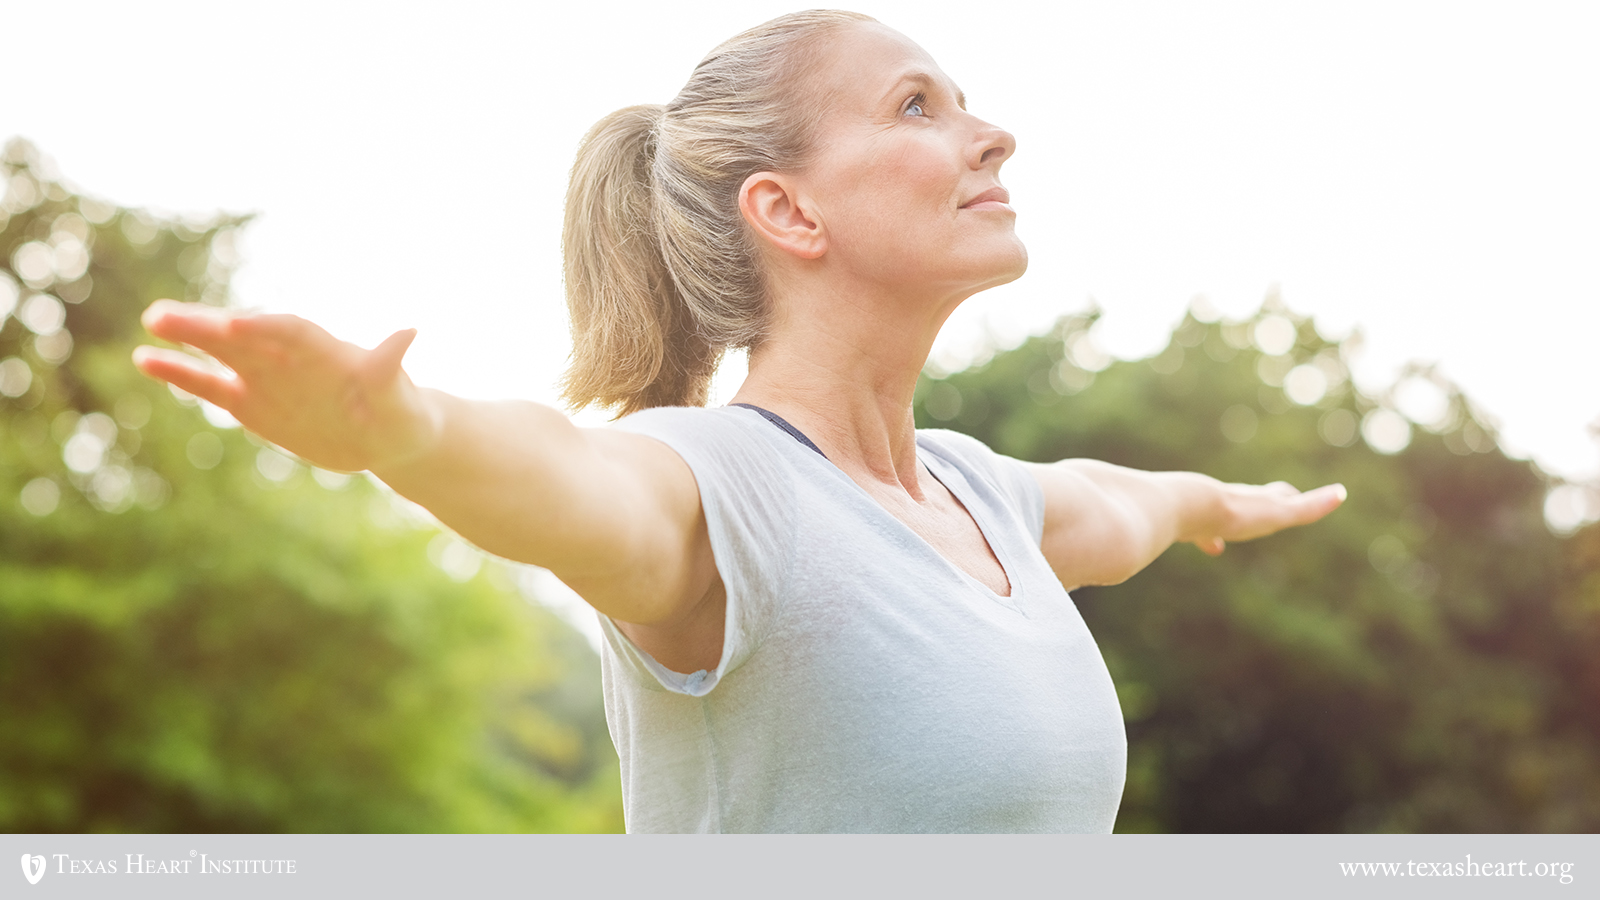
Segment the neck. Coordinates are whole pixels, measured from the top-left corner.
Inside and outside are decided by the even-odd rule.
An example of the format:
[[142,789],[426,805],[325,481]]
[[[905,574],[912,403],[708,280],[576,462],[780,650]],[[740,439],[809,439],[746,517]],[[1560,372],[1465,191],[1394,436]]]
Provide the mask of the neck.
[[782,297],[776,308],[786,311],[762,345],[750,353],[749,375],[733,400],[766,408],[784,417],[817,443],[830,460],[855,479],[898,485],[920,499],[912,402],[917,380],[941,325],[960,298],[921,314],[897,315],[902,310],[928,309],[929,304],[907,304],[901,298],[856,296]]

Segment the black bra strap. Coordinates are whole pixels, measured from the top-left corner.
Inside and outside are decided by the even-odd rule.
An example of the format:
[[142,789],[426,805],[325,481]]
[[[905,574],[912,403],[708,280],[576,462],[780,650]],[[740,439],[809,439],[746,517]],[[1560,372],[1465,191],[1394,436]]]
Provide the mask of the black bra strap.
[[733,403],[729,406],[746,408],[756,412],[785,431],[805,446],[827,459],[826,455],[803,433],[777,414],[751,404],[743,403]]

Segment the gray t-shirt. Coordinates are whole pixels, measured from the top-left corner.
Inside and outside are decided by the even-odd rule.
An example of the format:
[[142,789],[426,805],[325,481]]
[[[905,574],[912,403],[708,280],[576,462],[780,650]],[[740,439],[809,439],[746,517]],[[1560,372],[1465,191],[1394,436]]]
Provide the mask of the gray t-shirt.
[[697,481],[716,564],[728,594],[722,658],[715,670],[675,674],[641,651],[602,615],[604,692],[609,727],[620,757],[626,824],[632,832],[1110,832],[1124,784],[1127,744],[1118,702],[1104,660],[1073,603],[1042,556],[1043,495],[1034,478],[1018,463],[957,432],[922,430],[917,435],[919,460],[971,513],[1009,577],[1012,596],[1002,598],[953,565],[827,460],[750,409],[655,408],[623,418],[614,427],[660,439],[685,459]]

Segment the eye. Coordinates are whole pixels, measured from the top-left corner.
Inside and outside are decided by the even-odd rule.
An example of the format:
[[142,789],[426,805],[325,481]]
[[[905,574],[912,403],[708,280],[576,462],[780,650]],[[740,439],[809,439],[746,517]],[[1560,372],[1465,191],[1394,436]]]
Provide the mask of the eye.
[[904,114],[908,115],[921,117],[926,115],[925,107],[926,101],[926,95],[919,93],[911,98],[907,103]]

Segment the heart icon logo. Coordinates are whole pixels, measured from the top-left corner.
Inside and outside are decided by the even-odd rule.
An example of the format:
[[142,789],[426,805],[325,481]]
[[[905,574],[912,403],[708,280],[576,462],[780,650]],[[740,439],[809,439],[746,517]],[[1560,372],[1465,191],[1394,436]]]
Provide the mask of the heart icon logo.
[[25,876],[30,884],[36,884],[41,880],[46,868],[46,861],[44,857],[39,855],[31,855],[24,853],[21,858],[21,865]]

